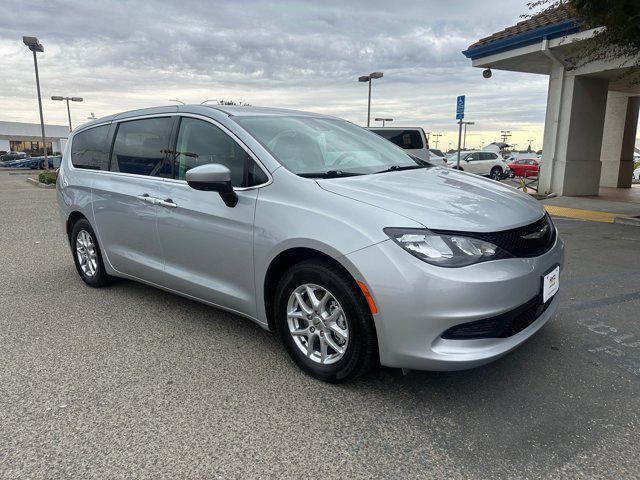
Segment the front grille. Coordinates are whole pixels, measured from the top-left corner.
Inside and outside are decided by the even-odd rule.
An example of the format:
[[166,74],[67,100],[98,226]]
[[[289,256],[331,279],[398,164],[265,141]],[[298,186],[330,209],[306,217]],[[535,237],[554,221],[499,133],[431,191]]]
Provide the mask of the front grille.
[[546,303],[542,303],[542,297],[539,295],[517,308],[494,317],[461,324],[450,328],[440,336],[444,339],[456,339],[505,338],[512,336],[522,331],[534,322],[548,307],[553,299],[549,299]]
[[[554,243],[556,232],[552,222],[548,214],[546,214],[539,220],[526,226],[513,229],[496,232],[485,233],[435,230],[433,232],[454,235],[462,235],[484,240],[498,246],[512,255],[516,257],[533,257],[541,255],[551,249]],[[546,227],[546,230],[539,236],[537,235]]]

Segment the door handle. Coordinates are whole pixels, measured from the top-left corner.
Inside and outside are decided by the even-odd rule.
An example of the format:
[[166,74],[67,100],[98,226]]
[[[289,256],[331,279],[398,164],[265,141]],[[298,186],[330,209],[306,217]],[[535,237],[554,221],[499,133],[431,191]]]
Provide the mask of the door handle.
[[156,199],[156,204],[167,208],[177,208],[178,205],[172,201],[173,200],[169,198],[165,200]]

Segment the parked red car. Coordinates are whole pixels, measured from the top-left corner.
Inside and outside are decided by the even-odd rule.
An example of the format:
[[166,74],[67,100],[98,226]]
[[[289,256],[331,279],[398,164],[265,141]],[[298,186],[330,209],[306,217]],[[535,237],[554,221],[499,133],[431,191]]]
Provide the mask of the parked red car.
[[538,176],[539,170],[539,164],[538,160],[534,159],[521,159],[523,158],[512,161],[512,162],[508,164],[510,171],[511,169],[512,175],[510,176],[527,177]]

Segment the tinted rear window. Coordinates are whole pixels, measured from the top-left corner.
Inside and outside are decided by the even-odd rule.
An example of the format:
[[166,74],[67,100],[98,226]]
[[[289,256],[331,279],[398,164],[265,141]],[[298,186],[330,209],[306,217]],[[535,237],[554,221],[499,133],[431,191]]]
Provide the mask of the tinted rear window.
[[424,146],[421,134],[418,130],[370,130],[373,132],[392,142],[393,143],[398,146],[405,149],[420,149]]
[[169,117],[162,117],[122,122],[118,127],[112,153],[111,170],[132,174],[168,177],[172,175],[171,164],[166,153],[169,142],[169,137],[173,119]]
[[109,129],[109,125],[104,125],[80,132],[73,137],[71,151],[71,161],[73,166],[77,168],[100,170],[108,170],[108,156],[107,137]]

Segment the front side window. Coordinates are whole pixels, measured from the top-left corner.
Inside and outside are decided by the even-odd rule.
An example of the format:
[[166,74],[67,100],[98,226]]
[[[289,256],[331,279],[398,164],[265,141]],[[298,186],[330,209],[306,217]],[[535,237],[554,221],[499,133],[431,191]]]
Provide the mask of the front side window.
[[109,125],[104,125],[85,130],[78,133],[73,136],[71,148],[71,159],[72,165],[76,168],[99,170],[108,170],[108,154],[107,137],[109,129]]
[[265,174],[249,155],[237,142],[215,125],[202,120],[185,117],[181,120],[176,146],[174,177],[181,180],[185,180],[187,170],[200,165],[215,163],[225,165],[231,172],[232,186],[237,187],[255,186],[266,182],[267,178]]
[[302,116],[265,116],[237,116],[233,119],[266,148],[281,164],[294,173],[304,176],[329,176],[339,174],[367,174],[403,168],[419,168],[431,165],[426,162],[410,155],[376,134],[343,120]]
[[469,154],[466,158],[467,161],[478,161],[479,159],[479,153],[472,153],[474,154]]
[[170,133],[173,120],[171,117],[163,117],[121,122],[118,127],[113,147],[111,159],[111,171],[151,176],[171,177],[171,165],[167,157],[167,151]]

